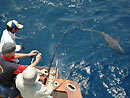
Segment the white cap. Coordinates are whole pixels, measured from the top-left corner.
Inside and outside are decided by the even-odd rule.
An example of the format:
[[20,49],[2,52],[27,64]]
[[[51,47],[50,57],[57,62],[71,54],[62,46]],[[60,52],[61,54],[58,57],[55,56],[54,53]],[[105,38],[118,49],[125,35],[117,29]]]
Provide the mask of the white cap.
[[28,68],[24,70],[22,74],[23,78],[23,83],[26,84],[32,85],[36,83],[36,81],[38,81],[40,77],[38,72],[36,68],[32,67],[26,67]]
[[23,25],[18,23],[16,20],[11,20],[7,23],[7,27],[8,26],[12,28],[16,28],[21,29],[23,28]]

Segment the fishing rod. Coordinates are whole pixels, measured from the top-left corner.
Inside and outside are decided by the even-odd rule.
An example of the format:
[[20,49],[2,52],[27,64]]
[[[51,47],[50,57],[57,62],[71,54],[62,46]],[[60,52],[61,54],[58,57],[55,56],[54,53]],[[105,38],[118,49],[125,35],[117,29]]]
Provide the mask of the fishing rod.
[[55,78],[58,78],[58,60],[56,60],[56,73]]
[[69,26],[65,32],[63,32],[63,34],[60,39],[57,45],[56,46],[56,47],[51,60],[48,68],[48,74],[45,78],[43,84],[45,85],[47,81],[48,76],[49,77],[51,66],[55,56],[57,50],[59,46],[64,38],[64,37],[69,30],[77,23],[77,21],[75,22]]

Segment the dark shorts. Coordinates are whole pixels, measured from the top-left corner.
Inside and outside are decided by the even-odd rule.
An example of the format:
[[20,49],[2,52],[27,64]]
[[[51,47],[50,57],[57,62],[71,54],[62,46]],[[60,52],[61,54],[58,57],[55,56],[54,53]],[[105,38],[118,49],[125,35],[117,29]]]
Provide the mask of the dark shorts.
[[17,97],[20,93],[19,91],[15,86],[9,87],[4,86],[0,85],[0,95],[1,93],[4,98],[9,98],[7,97],[13,98]]

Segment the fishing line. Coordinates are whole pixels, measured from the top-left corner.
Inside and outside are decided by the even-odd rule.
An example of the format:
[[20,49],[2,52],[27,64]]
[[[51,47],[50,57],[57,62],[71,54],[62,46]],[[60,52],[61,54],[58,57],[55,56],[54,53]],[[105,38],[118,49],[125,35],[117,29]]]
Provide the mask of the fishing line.
[[83,29],[80,30],[82,30],[91,32],[100,33],[102,32],[100,31],[98,31],[87,28]]
[[65,32],[63,32],[63,34],[60,39],[57,45],[56,46],[56,47],[51,60],[48,68],[48,74],[45,78],[43,84],[45,85],[47,81],[48,76],[49,77],[51,66],[55,56],[57,50],[62,41],[67,33],[68,31],[69,33],[69,30],[79,21],[77,21],[75,22],[69,26]]

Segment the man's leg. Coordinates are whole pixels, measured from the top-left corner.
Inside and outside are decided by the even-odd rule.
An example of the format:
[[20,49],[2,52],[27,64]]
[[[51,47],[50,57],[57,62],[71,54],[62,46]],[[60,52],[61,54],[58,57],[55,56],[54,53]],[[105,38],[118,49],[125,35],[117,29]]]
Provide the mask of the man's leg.
[[10,88],[0,85],[1,93],[2,94],[4,98],[8,98],[9,97],[8,92]]
[[17,86],[14,86],[10,88],[10,92],[9,97],[12,98],[21,98],[21,96],[19,90],[15,87]]
[[1,94],[0,93],[0,98],[3,98]]
[[22,98],[20,93],[16,98]]

